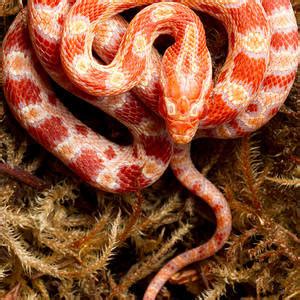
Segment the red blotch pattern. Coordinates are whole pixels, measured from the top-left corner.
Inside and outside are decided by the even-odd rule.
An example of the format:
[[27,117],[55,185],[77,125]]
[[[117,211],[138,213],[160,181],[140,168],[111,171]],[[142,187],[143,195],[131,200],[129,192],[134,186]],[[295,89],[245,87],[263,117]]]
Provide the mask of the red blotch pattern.
[[[153,136],[141,135],[140,137],[144,147],[147,156],[152,156],[159,160],[160,160],[164,163],[168,162],[171,156],[172,150],[172,146],[167,136]],[[164,145],[163,147],[161,146]]]
[[109,147],[104,151],[104,153],[107,159],[111,160],[112,159],[116,156],[116,154],[114,150],[111,146],[107,146]]
[[88,131],[89,131],[88,127],[85,127],[87,126],[77,124],[76,126],[75,124],[75,128],[77,132],[81,135],[86,136],[88,135]]
[[141,184],[139,180],[141,176],[141,170],[142,170],[140,166],[133,164],[129,166],[125,166],[121,167],[117,175],[118,180],[119,178],[120,186],[118,192],[122,192],[127,190],[136,190],[139,185]]
[[224,81],[226,77],[227,73],[227,70],[224,70],[224,71],[220,73],[218,79],[218,83],[220,83]]
[[103,169],[103,160],[98,157],[96,151],[91,149],[83,149],[78,157],[71,162],[68,166],[85,181],[94,181],[94,180],[99,173],[100,170]]
[[214,207],[213,205],[213,211],[216,213],[214,214],[219,214],[222,210],[224,207],[222,205],[218,204],[217,203]]
[[266,69],[266,64],[265,59],[257,59],[251,58],[246,54],[241,52],[235,57],[234,62],[234,66],[233,71],[231,76],[232,80],[234,80],[243,83],[252,87],[252,91],[253,93],[257,91],[263,79]]
[[292,72],[292,73],[285,75],[280,76],[278,75],[271,75],[267,76],[264,80],[264,86],[269,88],[274,87],[284,88],[288,86],[294,81],[296,74],[296,72]]
[[126,102],[123,106],[117,109],[116,108],[115,114],[118,119],[127,123],[129,123],[137,125],[141,122],[143,118],[149,116],[149,113],[144,109],[143,109],[141,105],[137,102],[138,100],[133,97],[128,97],[128,98]]
[[57,105],[58,101],[58,100],[54,94],[50,94],[49,93],[48,98],[49,103],[50,103],[55,106]]
[[258,110],[258,108],[257,104],[249,104],[246,110],[246,112],[257,112]]
[[267,30],[268,27],[266,19],[262,9],[260,5],[257,4],[255,0],[250,0],[244,4],[240,6],[242,7],[228,9],[228,13],[230,14],[230,17],[234,22],[238,32],[242,34],[244,34],[257,28],[263,29]]
[[237,113],[236,109],[233,109],[229,107],[223,99],[222,95],[220,94],[214,94],[212,98],[209,101],[207,105],[205,105],[203,112],[200,117],[200,120],[205,118],[204,126],[210,126],[214,125],[216,126],[222,124],[226,120],[234,118],[237,114]]
[[68,131],[59,117],[52,117],[50,118],[45,120],[43,123],[38,125],[38,127],[30,126],[27,128],[31,136],[32,136],[47,149],[51,150],[55,147],[61,142],[68,136]]
[[298,32],[296,31],[291,31],[293,32],[285,33],[274,33],[271,38],[271,45],[274,49],[279,50],[282,48],[287,49],[290,47],[294,48],[292,49],[297,49],[299,43],[298,36]]
[[7,98],[10,99],[9,104],[11,106],[19,107],[21,103],[27,105],[40,103],[41,102],[40,93],[40,89],[32,80],[28,79],[23,79],[19,81],[14,80],[9,78],[7,78],[7,79],[4,86],[5,93]]
[[39,56],[41,63],[45,65],[50,69],[55,71],[59,68],[60,70],[60,54],[58,45],[54,42],[52,42],[45,38],[35,29],[33,33],[34,40],[34,44],[32,45],[38,49],[38,53],[42,53],[43,54]]
[[279,107],[276,107],[274,108],[269,112],[268,116],[271,117],[275,115],[275,113],[276,115],[279,110]]
[[271,0],[273,1],[267,0],[263,0],[262,3],[263,7],[267,14],[271,14],[275,8],[276,9],[277,9],[281,7],[289,8],[290,6],[290,0]]
[[224,243],[224,235],[225,237],[224,233],[219,232],[215,234],[214,238],[218,245],[220,245]]

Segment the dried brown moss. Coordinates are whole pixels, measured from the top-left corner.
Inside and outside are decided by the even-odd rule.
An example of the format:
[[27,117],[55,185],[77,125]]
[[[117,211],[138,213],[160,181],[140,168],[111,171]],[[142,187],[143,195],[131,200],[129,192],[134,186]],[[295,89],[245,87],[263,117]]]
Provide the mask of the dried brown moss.
[[[0,111],[0,158],[2,165],[0,180],[0,297],[7,299],[71,299],[75,298],[102,299],[140,299],[153,274],[173,255],[202,243],[211,236],[214,229],[214,217],[209,208],[179,185],[170,171],[151,187],[139,193],[126,195],[114,195],[97,191],[81,182],[57,160],[30,139],[11,116],[1,94]],[[197,296],[201,299],[233,298],[300,299],[299,202],[299,119],[300,77],[298,73],[297,81],[283,109],[270,123],[253,136],[233,141],[222,141],[205,139],[193,142],[193,158],[196,165],[215,183],[222,189],[230,204],[233,215],[233,231],[227,246],[214,257],[189,267],[173,277],[172,284],[168,284],[161,292],[160,299],[191,299]],[[210,18],[205,17],[206,24],[214,26],[209,31],[210,48],[215,53],[224,53],[226,46],[223,29]],[[103,133],[112,136],[124,136],[123,129],[110,121]],[[224,54],[215,57],[215,70],[219,67],[224,59]],[[9,18],[1,18],[2,34],[7,28]],[[89,123],[97,122],[98,118],[94,117]]]

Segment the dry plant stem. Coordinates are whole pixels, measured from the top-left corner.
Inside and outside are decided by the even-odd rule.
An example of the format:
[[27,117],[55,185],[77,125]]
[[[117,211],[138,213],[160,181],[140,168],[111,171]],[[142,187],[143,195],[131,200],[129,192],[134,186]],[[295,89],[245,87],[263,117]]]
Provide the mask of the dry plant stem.
[[199,272],[195,269],[187,269],[189,270],[184,270],[177,273],[172,276],[169,281],[172,284],[182,285],[190,282],[195,281],[199,279]]
[[137,198],[134,204],[133,205],[133,211],[123,231],[118,238],[119,242],[120,243],[124,242],[130,235],[135,225],[139,219],[139,217],[142,211],[142,203],[144,202],[144,198],[141,191],[136,191],[135,194]]
[[278,184],[284,186],[290,186],[299,187],[300,185],[300,179],[296,178],[286,178],[270,177],[266,177],[267,180]]
[[3,296],[2,300],[15,300],[19,299],[19,293],[21,285],[19,282],[16,286],[5,295]]
[[243,174],[245,179],[245,183],[248,189],[252,196],[251,199],[253,205],[255,209],[261,210],[261,204],[259,198],[259,192],[256,186],[255,178],[255,174],[253,169],[251,165],[251,153],[250,138],[249,134],[242,139],[242,142],[240,156],[240,160]]
[[22,183],[24,183],[38,190],[42,190],[50,186],[44,182],[44,181],[24,170],[18,167],[13,167],[6,163],[0,163],[0,174],[3,174],[8,175]]
[[173,233],[171,238],[162,245],[158,251],[149,257],[139,262],[135,265],[130,268],[130,269],[122,279],[119,285],[114,288],[110,296],[110,299],[114,299],[115,296],[122,295],[126,293],[131,285],[141,279],[147,276],[161,265],[166,258],[173,254],[171,250],[172,246],[186,235],[191,228],[191,226],[187,224],[183,224],[180,228]]
[[74,248],[82,249],[83,247],[87,246],[88,243],[94,239],[97,234],[97,233],[101,232],[101,231],[105,225],[109,220],[107,215],[100,220],[95,225],[88,233],[88,234],[79,240],[76,241],[70,244],[71,247]]
[[[95,215],[88,209],[72,205],[87,196],[77,181],[67,180],[62,183],[62,177],[72,177],[70,173],[57,172],[51,177],[54,183],[52,188],[39,193],[25,184],[18,184],[13,180],[7,180],[8,174],[4,172],[0,180],[0,298],[5,300],[26,299],[47,299],[47,293],[52,299],[54,291],[60,299],[108,299],[114,290],[116,299],[137,299],[144,286],[137,283],[159,267],[174,254],[174,243],[163,252],[158,252],[176,233],[172,229],[186,219],[194,225],[199,214],[189,213],[183,206],[183,199],[179,194],[171,197],[170,187],[162,179],[159,189],[150,187],[143,195],[151,195],[151,201],[145,201],[142,208],[138,208],[139,199],[134,199],[131,195],[129,200],[119,202],[109,194],[105,194],[105,201],[98,203],[99,219],[95,223]],[[252,169],[252,186],[244,174],[242,164],[232,156],[217,162],[210,172],[220,185],[225,185],[225,193],[233,213],[233,233],[228,243],[227,250],[206,261],[203,273],[208,279],[210,288],[198,300],[217,299],[226,294],[227,299],[237,298],[240,285],[251,287],[246,296],[252,299],[284,299],[289,300],[300,299],[299,228],[297,224],[299,217],[295,181],[298,175],[296,164],[300,163],[296,150],[297,145],[289,138],[296,134],[299,113],[295,107],[300,95],[299,76],[286,107],[260,134],[263,146],[257,157],[251,140],[249,145],[250,151],[244,157]],[[30,143],[24,143],[21,148],[16,145],[16,135],[6,121],[6,113],[0,102],[0,133],[1,139],[0,156],[14,166],[23,166],[24,155]],[[199,274],[197,283],[189,282],[187,287],[192,296],[183,293],[183,298],[197,298],[203,289],[199,284],[201,269],[196,265],[192,265]],[[130,239],[125,251],[136,258],[136,262],[123,264],[122,255],[124,248],[113,251],[114,247],[120,247],[119,237],[125,242]],[[117,232],[113,232],[104,224],[109,224],[116,217],[114,213],[121,208],[123,215]],[[107,263],[107,259],[111,259],[112,255],[122,256],[117,260],[118,268],[115,272]],[[255,208],[249,187],[257,191],[257,199],[260,203],[261,211]],[[190,233],[182,233],[181,237],[188,235],[182,246],[188,248],[191,242]],[[268,165],[261,163],[258,175],[255,166],[260,155]],[[35,158],[33,164],[26,166],[26,170],[33,174],[36,169]],[[10,22],[6,18],[0,24],[3,33]],[[238,143],[233,143],[233,147],[228,143],[230,150],[238,150]],[[193,243],[201,242],[203,237],[200,232],[199,239],[193,237]],[[174,299],[177,295],[167,291],[169,299]],[[135,213],[139,216],[137,222],[132,221]],[[42,173],[42,177],[47,181],[49,174]],[[128,203],[132,204],[130,216],[128,212]],[[283,129],[286,134],[280,135],[278,129]],[[190,291],[192,285],[197,285],[197,289]],[[187,279],[194,279],[192,271]],[[51,257],[45,256],[50,248]],[[46,168],[42,164],[41,173]],[[52,289],[58,285],[58,291]],[[0,101],[4,101],[2,93]],[[134,289],[128,289],[135,284]],[[270,180],[274,177],[277,182]],[[295,7],[300,8],[299,3]],[[209,159],[204,155],[203,159]]]

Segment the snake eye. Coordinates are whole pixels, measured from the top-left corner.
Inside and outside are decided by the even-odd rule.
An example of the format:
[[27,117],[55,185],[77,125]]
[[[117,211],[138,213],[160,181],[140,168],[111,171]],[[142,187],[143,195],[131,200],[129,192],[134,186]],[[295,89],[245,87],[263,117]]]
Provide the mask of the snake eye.
[[191,105],[190,114],[191,117],[198,117],[200,109],[202,105],[202,103],[201,102],[197,102]]
[[172,116],[175,115],[176,111],[176,108],[174,103],[167,99],[165,99],[165,102],[168,115]]

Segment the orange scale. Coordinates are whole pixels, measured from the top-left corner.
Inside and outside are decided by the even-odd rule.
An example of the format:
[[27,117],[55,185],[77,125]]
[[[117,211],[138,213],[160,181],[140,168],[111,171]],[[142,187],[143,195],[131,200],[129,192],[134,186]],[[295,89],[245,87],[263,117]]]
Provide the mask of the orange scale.
[[274,9],[280,9],[282,7],[289,8],[290,6],[290,0],[271,0],[273,1],[267,0],[263,0],[262,3],[263,7],[267,14],[271,14],[272,13]]
[[201,4],[196,7],[199,8],[200,11],[204,11],[208,12],[212,14],[217,14],[221,15],[223,14],[223,10],[222,9],[215,6],[205,5],[206,4]]
[[223,99],[223,96],[220,94],[214,94],[212,99],[210,100],[208,105],[204,108],[203,112],[200,116],[200,120],[204,118],[203,126],[209,126],[214,125],[214,126],[222,124],[224,121],[232,118],[237,115],[237,111],[234,109],[230,108],[227,104]]
[[271,38],[271,45],[274,49],[279,50],[284,47],[285,48],[287,49],[291,47],[295,49],[297,49],[299,43],[298,36],[298,32],[296,31],[291,31],[293,32],[285,33],[274,33]]
[[244,53],[241,52],[235,57],[234,62],[234,67],[231,76],[232,81],[243,82],[247,85],[251,85],[254,93],[257,91],[263,79],[266,69],[266,64],[265,59],[255,59],[250,57]]
[[237,31],[242,34],[245,34],[253,29],[255,29],[259,28],[262,30],[267,30],[268,26],[268,24],[265,16],[263,10],[260,5],[254,1],[247,1],[246,3],[242,5],[238,8],[234,8],[228,9],[228,12],[231,17],[234,21],[236,25]]
[[69,57],[75,57],[76,55],[80,55],[84,54],[85,37],[82,33],[82,35],[78,35],[71,37],[70,35],[66,41],[66,45],[65,49],[68,54]]
[[228,70],[224,70],[226,71],[221,72],[218,77],[218,83],[220,83],[224,81],[228,72]]

